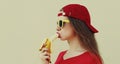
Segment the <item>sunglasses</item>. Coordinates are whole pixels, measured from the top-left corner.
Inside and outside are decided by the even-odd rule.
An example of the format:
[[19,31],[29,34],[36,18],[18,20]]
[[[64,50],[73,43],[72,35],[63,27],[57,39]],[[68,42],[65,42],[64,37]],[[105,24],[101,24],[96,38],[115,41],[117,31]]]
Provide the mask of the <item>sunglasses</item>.
[[57,26],[62,28],[62,26],[63,28],[65,23],[69,23],[71,21],[67,20],[60,20],[58,21],[57,22]]

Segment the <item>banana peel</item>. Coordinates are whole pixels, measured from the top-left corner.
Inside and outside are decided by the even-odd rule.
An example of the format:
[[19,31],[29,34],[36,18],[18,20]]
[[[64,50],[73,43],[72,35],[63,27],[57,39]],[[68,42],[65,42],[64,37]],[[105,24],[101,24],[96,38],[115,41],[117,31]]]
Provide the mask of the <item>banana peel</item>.
[[44,42],[42,46],[39,50],[40,51],[43,49],[41,48],[45,48],[43,47],[47,48],[49,53],[51,53],[51,42],[49,38],[45,38],[43,42]]
[[[51,53],[51,43],[58,38],[58,34],[57,34],[53,35],[53,36],[49,38],[45,38],[42,42],[44,44],[40,47],[39,51],[43,50],[41,49],[45,47],[46,48],[48,48],[48,53],[52,54]],[[49,62],[50,64],[51,62],[51,61],[47,59]]]
[[47,48],[49,53],[51,53],[51,43],[55,40],[57,39],[58,35],[59,34],[57,34],[53,35],[53,36],[49,38],[45,38],[42,43],[44,44],[40,47],[39,51],[43,50],[41,49],[45,47],[46,48]]

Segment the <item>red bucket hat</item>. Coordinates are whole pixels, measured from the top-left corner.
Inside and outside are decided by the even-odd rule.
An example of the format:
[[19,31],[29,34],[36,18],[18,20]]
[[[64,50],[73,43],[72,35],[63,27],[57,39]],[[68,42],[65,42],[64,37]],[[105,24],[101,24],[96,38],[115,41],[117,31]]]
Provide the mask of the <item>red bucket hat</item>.
[[72,17],[78,19],[83,20],[85,23],[89,28],[89,29],[95,33],[99,32],[98,31],[98,30],[94,28],[91,24],[90,15],[86,7],[82,5],[78,4],[71,4],[67,5],[63,7],[61,12],[57,14],[59,15],[57,16],[67,16]]

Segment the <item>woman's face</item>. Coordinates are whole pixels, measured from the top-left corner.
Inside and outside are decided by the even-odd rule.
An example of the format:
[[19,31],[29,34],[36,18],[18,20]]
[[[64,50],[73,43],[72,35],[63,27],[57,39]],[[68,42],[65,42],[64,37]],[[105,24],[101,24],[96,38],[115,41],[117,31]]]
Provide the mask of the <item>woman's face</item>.
[[[57,32],[59,36],[60,39],[63,40],[68,40],[75,36],[75,33],[71,24],[70,25],[70,21],[69,23],[65,23],[63,27],[61,27],[57,26]],[[59,18],[58,16],[58,21],[61,20],[68,20],[68,18],[64,16],[60,16]]]

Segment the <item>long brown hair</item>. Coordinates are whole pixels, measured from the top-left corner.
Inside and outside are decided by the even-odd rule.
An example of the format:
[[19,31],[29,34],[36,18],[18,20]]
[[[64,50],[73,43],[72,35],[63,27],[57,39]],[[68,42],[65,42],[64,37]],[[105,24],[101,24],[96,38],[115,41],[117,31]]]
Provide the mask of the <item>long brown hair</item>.
[[84,21],[71,17],[69,17],[67,18],[71,21],[70,22],[74,29],[76,33],[79,37],[79,40],[83,42],[81,43],[80,43],[85,49],[98,57],[99,57],[99,61],[98,64],[103,64],[103,61],[101,56],[100,55],[98,48],[97,42],[96,41],[94,32],[93,32],[88,28],[90,27],[87,27],[85,23],[84,22]]

